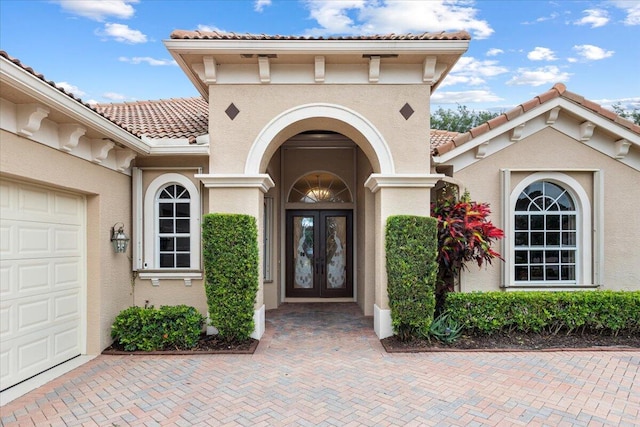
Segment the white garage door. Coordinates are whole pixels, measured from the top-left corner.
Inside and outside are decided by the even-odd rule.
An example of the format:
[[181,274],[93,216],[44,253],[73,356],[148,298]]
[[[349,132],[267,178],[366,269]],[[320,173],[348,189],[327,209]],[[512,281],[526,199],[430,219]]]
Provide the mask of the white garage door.
[[0,391],[5,389],[84,352],[85,272],[85,201],[82,196],[12,181],[0,181]]

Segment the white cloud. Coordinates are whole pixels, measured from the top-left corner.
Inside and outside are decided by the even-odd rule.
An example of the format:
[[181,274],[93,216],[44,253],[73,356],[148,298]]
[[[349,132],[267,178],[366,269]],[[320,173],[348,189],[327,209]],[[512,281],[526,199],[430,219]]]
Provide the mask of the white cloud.
[[57,86],[65,90],[65,91],[74,95],[77,97],[81,97],[85,95],[86,93],[78,88],[78,87],[67,82],[62,81],[64,82],[56,82],[56,86]]
[[102,21],[109,17],[121,19],[126,19],[130,18],[134,15],[135,11],[131,4],[138,3],[138,0],[57,0],[63,9],[73,14],[81,16],[98,21]]
[[147,43],[147,36],[138,30],[134,30],[123,24],[113,23],[106,23],[102,31],[97,31],[96,33],[101,36],[113,37],[116,41],[135,44],[140,43]]
[[510,79],[507,83],[507,85],[512,85],[517,86],[521,85],[538,86],[549,84],[554,84],[558,82],[567,82],[572,74],[566,72],[562,72],[558,66],[547,66],[536,69],[519,68],[515,76]]
[[496,56],[500,54],[504,53],[504,50],[497,48],[492,48],[487,51],[486,56]]
[[523,24],[528,25],[553,20],[559,17],[559,14],[556,12],[552,12],[549,16],[545,16],[537,18],[533,21],[527,21],[523,22]]
[[450,92],[436,91],[431,97],[431,104],[460,104],[473,103],[496,102],[505,100],[487,90],[474,90],[470,91]]
[[102,97],[113,101],[123,101],[127,99],[128,97],[122,94],[117,93],[113,92],[105,92],[107,93],[103,93]]
[[462,83],[476,86],[485,83],[485,78],[493,77],[508,72],[508,68],[498,65],[498,61],[492,60],[478,60],[473,57],[461,57],[449,74],[442,83],[441,87]]
[[476,17],[478,10],[472,7],[473,2],[468,0],[438,0],[422,1],[400,0],[346,0],[342,1],[328,0],[305,0],[306,5],[310,12],[310,17],[318,23],[319,27],[307,30],[307,35],[316,36],[322,36],[342,34],[349,35],[361,34],[414,33],[469,30],[477,40],[489,37],[494,31],[486,20],[481,20]]
[[631,110],[640,108],[640,97],[630,97],[628,98],[606,99],[593,100],[595,102],[606,107],[611,108],[611,106],[617,104],[621,105],[624,109]]
[[623,10],[627,15],[624,21],[625,25],[640,25],[640,2],[635,1],[621,0],[616,0],[611,3],[618,8]]
[[607,51],[599,47],[592,45],[584,44],[586,45],[577,45],[573,47],[578,55],[586,60],[594,61],[597,60],[601,60],[613,56],[614,51]]
[[579,20],[574,23],[577,25],[589,25],[593,28],[601,27],[605,25],[609,22],[609,17],[607,11],[600,9],[588,9],[583,11],[586,16]]
[[152,66],[177,66],[176,60],[162,59],[157,59],[150,57],[130,57],[132,58],[122,56],[118,58],[119,61],[133,64],[137,65],[142,63],[146,63]]
[[551,61],[558,60],[554,53],[551,49],[543,47],[535,47],[533,51],[531,51],[527,54],[527,58],[533,61],[543,61],[541,60]]
[[206,32],[213,32],[226,33],[226,31],[214,26],[199,24],[197,27],[198,32],[199,31]]
[[254,10],[258,12],[262,12],[264,8],[271,5],[271,0],[255,0],[254,6]]

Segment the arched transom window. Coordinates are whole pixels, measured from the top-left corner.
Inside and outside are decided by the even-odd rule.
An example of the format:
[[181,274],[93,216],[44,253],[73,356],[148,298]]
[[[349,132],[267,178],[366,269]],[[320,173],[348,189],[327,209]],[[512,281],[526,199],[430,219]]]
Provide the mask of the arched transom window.
[[514,256],[515,278],[516,282],[543,282],[576,283],[576,262],[578,258],[577,235],[577,216],[576,205],[571,195],[561,185],[548,181],[536,181],[527,186],[520,194],[515,205]]
[[170,184],[161,189],[157,197],[158,227],[158,252],[160,268],[190,268],[191,235],[190,230],[190,208],[191,198],[189,192],[180,184]]
[[347,186],[340,178],[333,174],[325,172],[319,172],[306,175],[299,179],[294,185],[289,193],[288,202],[317,203],[331,202],[334,203],[348,203],[352,202],[351,194]]

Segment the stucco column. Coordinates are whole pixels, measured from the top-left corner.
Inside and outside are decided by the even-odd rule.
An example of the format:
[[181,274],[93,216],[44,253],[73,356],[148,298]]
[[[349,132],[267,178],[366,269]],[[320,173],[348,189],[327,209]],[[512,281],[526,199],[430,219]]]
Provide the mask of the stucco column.
[[206,213],[227,213],[251,215],[256,218],[258,231],[258,245],[260,257],[259,268],[259,287],[256,297],[254,316],[255,329],[251,336],[256,339],[260,339],[265,331],[265,313],[263,283],[263,248],[261,243],[263,238],[263,212],[264,194],[275,185],[269,174],[246,175],[242,174],[199,174],[194,177],[200,180],[208,191],[209,204]]
[[430,193],[436,182],[445,176],[438,174],[371,174],[364,185],[375,194],[375,277],[374,330],[380,339],[393,335],[387,288],[385,241],[386,223],[389,216],[404,215],[430,216]]

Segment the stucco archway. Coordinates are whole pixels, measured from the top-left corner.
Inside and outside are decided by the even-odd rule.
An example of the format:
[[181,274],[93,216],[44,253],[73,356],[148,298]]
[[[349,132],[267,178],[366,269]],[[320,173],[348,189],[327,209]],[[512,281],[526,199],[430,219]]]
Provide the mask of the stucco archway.
[[314,123],[317,129],[317,122],[325,122],[327,130],[332,130],[339,132],[352,139],[362,150],[370,160],[376,172],[383,174],[394,174],[395,169],[391,151],[383,136],[366,118],[354,111],[341,105],[321,103],[313,103],[295,107],[281,113],[268,123],[262,130],[254,141],[247,157],[244,173],[248,175],[257,175],[264,172],[269,160],[281,144],[289,138],[302,131],[312,129],[305,127],[305,123]]

